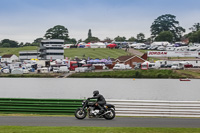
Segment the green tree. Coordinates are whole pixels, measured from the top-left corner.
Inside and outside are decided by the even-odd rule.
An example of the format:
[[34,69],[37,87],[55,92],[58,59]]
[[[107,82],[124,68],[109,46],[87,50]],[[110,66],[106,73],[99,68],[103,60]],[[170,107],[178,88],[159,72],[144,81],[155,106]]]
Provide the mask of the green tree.
[[43,39],[44,38],[38,38],[36,39],[35,39],[33,43],[30,45],[35,46],[39,46],[41,42]]
[[27,42],[23,45],[26,46],[32,46],[32,44],[28,42]]
[[79,39],[77,43],[83,42],[82,39]]
[[130,42],[134,42],[138,40],[134,37],[131,37],[127,40]]
[[170,14],[160,15],[157,19],[154,19],[156,20],[152,23],[151,28],[151,34],[153,38],[156,38],[159,34],[160,33],[163,31],[170,31],[173,35],[174,42],[175,41],[179,41],[181,39],[182,35],[185,31],[185,29],[180,26],[179,25],[179,21],[176,21],[176,16]]
[[8,43],[3,43],[2,47],[10,47],[10,44]]
[[169,31],[163,31],[160,33],[159,34],[155,39],[157,41],[165,41],[172,42],[173,40],[173,34]]
[[72,38],[67,40],[64,42],[67,44],[76,44],[77,42],[75,38]]
[[146,42],[150,44],[153,42],[153,38],[151,37],[150,37],[146,39]]
[[126,37],[122,37],[118,36],[114,38],[115,41],[120,42],[126,41]]
[[196,23],[192,26],[194,27],[188,28],[193,31],[193,32],[198,31],[200,30],[200,23]]
[[144,42],[145,40],[145,35],[143,33],[139,33],[138,35],[137,33],[137,41],[140,42]]
[[[5,39],[4,38],[1,42],[2,46],[5,47],[18,47],[19,45],[17,44],[19,43],[13,40]],[[5,44],[7,45],[4,45]],[[8,44],[9,44],[9,45],[8,46]]]
[[199,30],[195,32],[193,32],[193,33],[189,35],[189,41],[194,43],[197,42],[195,43],[200,43],[200,30]]
[[56,25],[58,26],[54,26],[54,27],[47,30],[45,36],[44,37],[48,39],[60,39],[67,40],[69,38],[68,33],[68,29],[61,25]]
[[91,29],[89,29],[88,34],[88,38],[92,37]]
[[111,38],[107,37],[103,40],[106,42],[110,43],[114,40],[111,40]]
[[21,47],[25,46],[24,45],[24,43],[22,42],[18,45]]
[[88,43],[91,42],[97,42],[101,40],[97,37],[89,37],[91,38],[87,38],[84,42]]

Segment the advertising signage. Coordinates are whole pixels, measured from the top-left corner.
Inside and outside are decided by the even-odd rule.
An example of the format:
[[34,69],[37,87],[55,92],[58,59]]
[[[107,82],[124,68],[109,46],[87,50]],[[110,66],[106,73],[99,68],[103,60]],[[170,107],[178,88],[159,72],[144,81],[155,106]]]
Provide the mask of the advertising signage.
[[150,57],[199,57],[199,52],[197,51],[148,51],[147,56]]

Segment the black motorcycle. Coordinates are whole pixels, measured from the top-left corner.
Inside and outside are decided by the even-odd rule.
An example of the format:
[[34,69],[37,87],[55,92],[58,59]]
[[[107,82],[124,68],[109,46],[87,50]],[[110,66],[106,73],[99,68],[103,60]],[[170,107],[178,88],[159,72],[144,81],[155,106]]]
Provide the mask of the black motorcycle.
[[104,118],[108,120],[113,120],[111,119],[115,118],[115,106],[110,104],[105,104],[103,108],[104,108],[104,111],[103,112],[99,114],[100,108],[99,110],[98,106],[94,105],[97,103],[95,102],[90,102],[88,99],[82,102],[82,107],[77,109],[75,112],[75,117],[78,119],[83,119],[88,115],[89,118]]

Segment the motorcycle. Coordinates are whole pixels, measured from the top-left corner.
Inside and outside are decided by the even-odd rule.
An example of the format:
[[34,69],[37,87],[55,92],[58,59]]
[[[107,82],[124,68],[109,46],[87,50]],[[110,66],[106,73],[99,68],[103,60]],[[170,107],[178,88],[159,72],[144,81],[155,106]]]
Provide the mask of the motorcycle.
[[98,106],[94,105],[97,103],[95,102],[89,102],[88,98],[87,100],[83,101],[82,103],[82,107],[77,109],[75,112],[75,117],[78,119],[83,119],[88,115],[89,118],[105,118],[107,120],[113,120],[111,119],[115,118],[115,106],[111,104],[105,104],[103,108],[105,110],[101,113],[99,113],[100,109],[99,110]]

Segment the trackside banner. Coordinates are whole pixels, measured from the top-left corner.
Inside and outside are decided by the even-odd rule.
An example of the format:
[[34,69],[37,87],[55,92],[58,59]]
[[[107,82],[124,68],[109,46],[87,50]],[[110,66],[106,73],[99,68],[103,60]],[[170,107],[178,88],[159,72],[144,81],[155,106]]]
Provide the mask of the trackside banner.
[[199,57],[199,52],[197,51],[148,51],[147,56],[150,57]]

